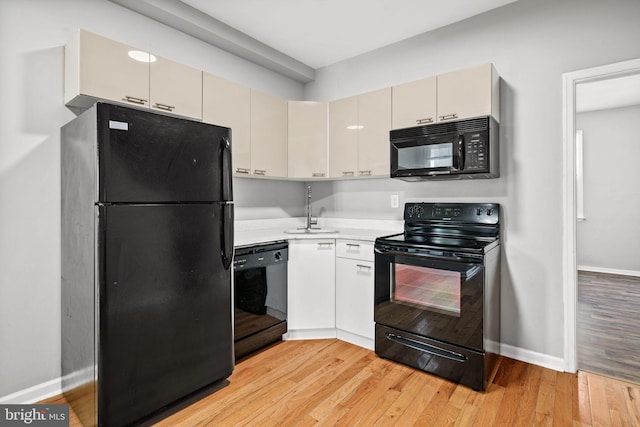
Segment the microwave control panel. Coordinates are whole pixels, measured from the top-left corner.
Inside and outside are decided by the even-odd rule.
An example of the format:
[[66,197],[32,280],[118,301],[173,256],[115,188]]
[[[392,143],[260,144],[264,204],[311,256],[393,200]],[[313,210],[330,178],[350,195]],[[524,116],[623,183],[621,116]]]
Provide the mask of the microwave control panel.
[[484,171],[488,169],[488,145],[486,139],[487,134],[483,132],[466,134],[464,169],[466,171]]

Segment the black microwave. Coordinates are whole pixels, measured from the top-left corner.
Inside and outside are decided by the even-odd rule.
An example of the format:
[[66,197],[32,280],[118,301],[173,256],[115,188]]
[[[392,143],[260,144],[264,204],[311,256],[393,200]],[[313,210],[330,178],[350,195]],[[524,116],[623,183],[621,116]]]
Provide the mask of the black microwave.
[[499,177],[499,125],[492,116],[485,116],[471,119],[426,125],[390,131],[390,150],[391,177],[411,181],[434,179],[451,179],[494,178]]

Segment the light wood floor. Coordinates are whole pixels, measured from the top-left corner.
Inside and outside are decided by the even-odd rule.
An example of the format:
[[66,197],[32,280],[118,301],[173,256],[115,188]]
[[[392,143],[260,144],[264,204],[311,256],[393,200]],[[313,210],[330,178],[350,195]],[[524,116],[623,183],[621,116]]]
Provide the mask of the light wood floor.
[[[438,426],[442,425],[491,426],[640,426],[640,386],[588,373],[571,374],[558,372],[507,358],[501,358],[493,380],[486,393],[479,393],[428,374],[378,357],[371,351],[337,340],[284,341],[239,362],[227,386],[192,403],[156,422],[156,426],[305,426],[309,425],[344,426]],[[63,396],[46,401],[50,403],[65,403]],[[76,416],[71,413],[71,427],[80,425]]]
[[580,271],[578,276],[577,333],[578,368],[640,384],[640,278]]

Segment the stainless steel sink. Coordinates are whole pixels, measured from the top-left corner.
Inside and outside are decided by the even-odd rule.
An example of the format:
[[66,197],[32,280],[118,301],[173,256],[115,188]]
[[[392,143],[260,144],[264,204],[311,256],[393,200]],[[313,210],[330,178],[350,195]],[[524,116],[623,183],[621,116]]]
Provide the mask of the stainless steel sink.
[[295,229],[285,230],[285,233],[290,234],[324,234],[339,233],[337,232],[339,231],[330,229],[312,228],[297,228],[299,229]]

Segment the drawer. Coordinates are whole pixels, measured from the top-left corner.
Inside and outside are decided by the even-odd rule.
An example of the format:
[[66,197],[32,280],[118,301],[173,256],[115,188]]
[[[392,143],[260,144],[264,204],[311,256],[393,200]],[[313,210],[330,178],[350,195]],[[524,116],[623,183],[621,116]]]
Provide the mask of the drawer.
[[374,261],[374,244],[370,242],[354,240],[336,240],[336,257],[347,258],[368,261]]

